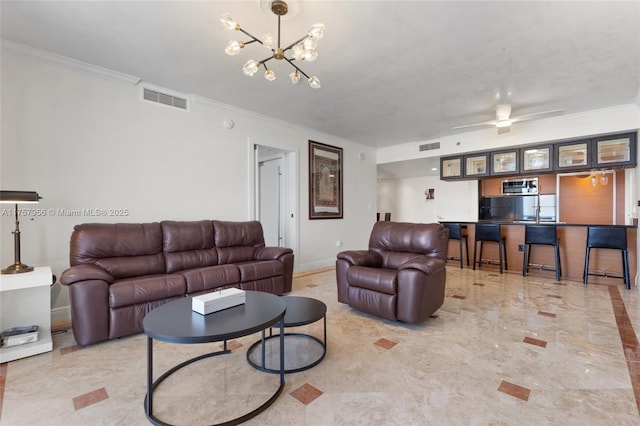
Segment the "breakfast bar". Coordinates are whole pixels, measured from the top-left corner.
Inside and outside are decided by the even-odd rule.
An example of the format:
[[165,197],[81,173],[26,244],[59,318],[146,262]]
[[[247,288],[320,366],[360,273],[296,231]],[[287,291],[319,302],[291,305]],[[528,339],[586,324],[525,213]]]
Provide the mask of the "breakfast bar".
[[[560,261],[562,268],[562,279],[577,281],[582,281],[583,277],[587,238],[587,233],[589,226],[597,226],[590,224],[572,224],[553,222],[519,222],[507,221],[483,222],[455,222],[466,226],[466,231],[468,238],[470,255],[473,256],[475,228],[477,223],[493,223],[501,225],[502,234],[505,238],[508,267],[506,272],[521,273],[523,269],[525,230],[526,225],[556,226],[559,243]],[[591,249],[589,272],[589,283],[596,283],[605,284],[622,282],[622,259],[620,250],[604,249]],[[554,248],[550,246],[537,246],[532,251],[529,259],[529,263],[539,267],[539,271],[530,266],[529,274],[540,274],[547,277],[555,277],[555,267]],[[636,243],[637,225],[596,225],[607,227],[626,229],[627,239],[629,274],[632,288],[634,287],[637,265],[637,247]],[[499,259],[498,244],[486,244],[483,250],[483,268],[487,259]],[[448,249],[449,257],[459,257],[459,241],[450,240]],[[497,269],[497,260],[492,268]],[[452,222],[441,222],[444,224]]]

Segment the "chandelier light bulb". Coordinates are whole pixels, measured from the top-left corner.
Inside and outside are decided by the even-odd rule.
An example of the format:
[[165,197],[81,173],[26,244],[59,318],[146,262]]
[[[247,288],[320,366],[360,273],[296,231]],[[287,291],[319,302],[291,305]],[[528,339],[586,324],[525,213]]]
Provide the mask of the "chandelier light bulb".
[[317,47],[317,42],[314,38],[308,37],[303,42],[303,46],[305,50],[315,50]]
[[274,71],[270,69],[267,69],[265,72],[265,79],[269,81],[273,81],[276,79],[276,75]]
[[257,72],[259,65],[259,63],[254,60],[250,60],[243,66],[242,70],[246,76],[252,76]]
[[237,30],[241,27],[240,26],[237,21],[236,21],[232,18],[230,14],[224,14],[220,19],[220,21],[226,29],[231,30]]
[[303,46],[299,44],[297,44],[292,47],[292,57],[297,60],[301,60],[304,58],[305,50]]
[[607,185],[608,183],[608,176],[603,172],[600,177],[600,183],[603,185]]
[[318,56],[318,55],[317,51],[313,50],[307,50],[309,51],[305,51],[303,60],[310,62],[314,61]]
[[597,184],[598,180],[596,176],[595,175],[595,174],[591,176],[590,180],[591,186],[595,187]]
[[225,53],[230,56],[238,55],[244,46],[244,43],[238,41],[232,40],[233,41],[229,41],[225,49]]
[[308,33],[309,36],[318,39],[322,38],[324,34],[324,25],[321,23],[315,23],[311,28]]
[[270,34],[266,34],[263,38],[262,41],[263,45],[268,48],[271,49],[273,48],[274,42],[273,38]]
[[298,84],[300,80],[300,75],[298,71],[297,70],[293,72],[289,75],[289,76],[291,80],[292,84]]
[[317,89],[321,87],[320,80],[315,76],[311,76],[308,80],[311,88]]

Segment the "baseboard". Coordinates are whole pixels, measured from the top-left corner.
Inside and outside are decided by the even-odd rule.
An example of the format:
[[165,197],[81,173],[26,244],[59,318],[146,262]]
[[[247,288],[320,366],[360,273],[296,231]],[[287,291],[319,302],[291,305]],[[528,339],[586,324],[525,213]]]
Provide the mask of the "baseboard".
[[71,306],[63,306],[59,308],[53,308],[51,311],[51,324],[55,324],[60,323],[67,322],[71,324]]
[[335,266],[329,266],[331,267],[327,267],[310,270],[305,271],[297,273],[296,272],[293,276],[294,279],[316,274],[333,270],[335,269]]

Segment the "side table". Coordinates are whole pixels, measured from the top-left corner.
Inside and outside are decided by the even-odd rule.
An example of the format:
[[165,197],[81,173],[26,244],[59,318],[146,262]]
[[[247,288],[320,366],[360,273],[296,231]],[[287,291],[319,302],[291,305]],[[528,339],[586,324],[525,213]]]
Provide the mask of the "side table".
[[31,343],[9,347],[0,347],[0,363],[3,363],[38,354],[51,351],[53,347],[51,333],[51,293],[50,286],[52,278],[52,272],[50,266],[37,267],[31,272],[16,274],[0,274],[0,331],[13,327],[35,325],[39,326],[38,335],[38,341]]
[[[297,327],[313,323],[323,319],[323,340],[309,334],[288,332],[283,335],[274,335],[271,327],[267,338],[263,329],[261,338],[248,348],[246,355],[248,363],[253,367],[261,371],[278,374],[279,370],[277,367],[281,361],[277,345],[270,346],[274,337],[285,337],[285,346],[291,347],[292,340],[296,338],[307,339],[316,346],[315,350],[318,354],[299,353],[294,356],[289,355],[284,357],[288,360],[284,373],[295,373],[309,369],[320,363],[325,358],[327,337],[326,328],[326,315],[327,307],[322,301],[308,297],[288,296],[280,297],[286,304],[286,311],[283,321],[283,328]],[[306,358],[296,365],[295,358]],[[288,340],[290,344],[286,345]]]

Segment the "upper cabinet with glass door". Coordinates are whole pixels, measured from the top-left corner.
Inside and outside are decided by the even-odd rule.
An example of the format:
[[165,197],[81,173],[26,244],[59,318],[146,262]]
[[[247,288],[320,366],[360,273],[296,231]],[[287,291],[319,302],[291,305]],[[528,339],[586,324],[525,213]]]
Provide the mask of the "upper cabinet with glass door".
[[463,171],[462,156],[455,157],[441,158],[440,163],[440,177],[442,180],[459,179],[463,178]]
[[590,154],[590,140],[586,140],[555,144],[555,170],[572,170],[587,169],[591,167]]
[[636,133],[625,134],[596,138],[592,140],[593,145],[592,148],[593,152],[592,165],[599,168],[606,167],[631,166],[635,166],[636,162]]
[[524,148],[520,149],[520,155],[521,173],[525,174],[527,173],[552,171],[553,167],[553,147],[550,143],[549,145],[538,146],[529,148]]

